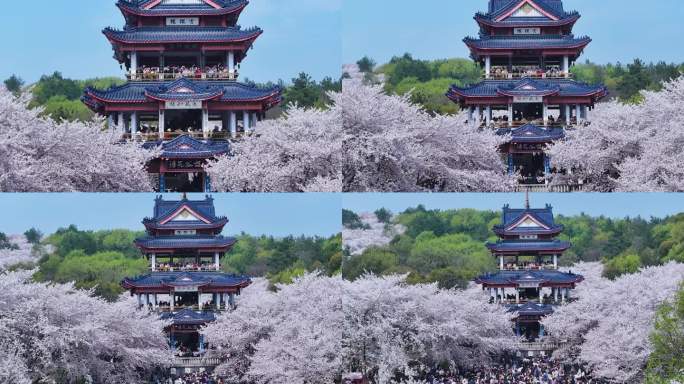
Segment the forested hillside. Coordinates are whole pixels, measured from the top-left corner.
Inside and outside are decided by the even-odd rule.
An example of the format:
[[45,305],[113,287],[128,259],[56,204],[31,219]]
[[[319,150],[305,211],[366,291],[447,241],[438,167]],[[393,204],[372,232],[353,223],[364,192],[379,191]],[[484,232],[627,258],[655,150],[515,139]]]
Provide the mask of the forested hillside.
[[[106,89],[115,85],[120,85],[124,83],[123,78],[112,77],[78,80],[64,78],[60,72],[54,72],[52,75],[43,75],[37,83],[28,86],[32,93],[31,108],[44,107],[44,113],[59,121],[89,121],[95,116],[80,100],[86,87],[93,87],[99,89]],[[341,80],[327,77],[319,82],[315,81],[307,74],[302,72],[288,83],[280,80],[276,83],[260,84],[266,86],[279,85],[284,89],[282,108],[290,104],[296,104],[302,107],[313,107],[324,108],[331,102],[326,93],[333,91],[341,92]],[[25,82],[19,77],[14,75],[4,81],[5,87],[16,94],[26,89]],[[248,79],[242,79],[244,83],[255,84]],[[271,112],[275,115],[280,114],[280,109]]]
[[[388,93],[401,95],[411,92],[412,101],[423,106],[428,112],[442,114],[458,112],[458,107],[444,95],[451,85],[464,86],[480,81],[483,74],[482,70],[475,62],[468,58],[455,58],[436,60],[420,60],[407,53],[402,56],[395,56],[387,63],[377,66],[372,58],[365,57],[357,62],[359,69],[366,74],[366,79],[383,79],[385,88]],[[662,89],[662,83],[677,78],[684,70],[684,63],[678,64],[661,62],[648,63],[636,58],[632,63],[598,64],[587,61],[575,64],[571,69],[574,79],[591,84],[603,83],[609,88],[610,97],[619,98],[621,101],[635,103],[640,101],[639,91],[650,90],[658,91]]]
[[[147,273],[148,263],[133,244],[134,239],[144,233],[127,230],[83,231],[74,226],[59,230],[42,241],[53,252],[45,251],[38,263],[38,270],[34,277],[37,281],[52,281],[61,283],[74,282],[77,288],[94,288],[96,294],[112,301],[123,291],[118,283],[125,277],[132,277]],[[258,277],[268,277],[272,283],[282,282],[289,283],[293,277],[302,275],[308,271],[321,271],[330,275],[339,272],[342,258],[340,235],[327,238],[306,236],[278,238],[267,236],[254,237],[243,233],[237,236],[238,241],[235,247],[222,260],[223,269],[227,272]]]
[[[389,232],[393,231],[392,225],[400,225],[405,229],[402,234],[394,236],[388,245],[368,247],[358,254],[351,255],[350,244],[358,239],[349,238],[346,230],[344,235],[345,255],[344,276],[353,280],[366,272],[380,274],[409,273],[408,280],[412,282],[437,282],[443,287],[466,286],[469,281],[484,272],[496,270],[497,264],[485,246],[485,242],[497,240],[490,228],[500,223],[500,212],[469,209],[449,210],[428,210],[420,205],[394,216],[386,225]],[[604,276],[612,279],[623,274],[636,272],[640,267],[663,264],[668,261],[684,262],[684,213],[664,219],[654,219],[632,218],[616,219],[583,215],[567,217],[557,214],[556,221],[565,226],[561,239],[571,241],[572,247],[560,260],[561,265],[568,266],[580,261],[602,261],[604,265]],[[354,212],[348,211],[344,213],[346,229],[351,225],[362,228],[364,223]],[[379,236],[376,231],[355,231],[355,236]]]

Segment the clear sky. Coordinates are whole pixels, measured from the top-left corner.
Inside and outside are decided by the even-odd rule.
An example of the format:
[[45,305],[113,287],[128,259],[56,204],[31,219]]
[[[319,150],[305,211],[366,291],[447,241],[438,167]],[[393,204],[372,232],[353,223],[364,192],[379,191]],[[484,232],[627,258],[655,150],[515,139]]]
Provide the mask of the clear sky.
[[[663,217],[684,211],[684,194],[646,193],[572,193],[568,194],[548,193],[531,193],[530,197],[531,207],[543,207],[547,203],[553,205],[555,213],[568,216],[584,213],[594,216],[605,216],[615,218],[633,217],[640,216],[647,219],[653,217]],[[396,213],[403,211],[407,208],[422,204],[429,209],[448,209],[471,208],[498,211],[507,203],[512,207],[524,208],[525,198],[525,193],[499,194],[343,194],[343,208],[358,212],[369,212],[384,207]]]
[[[365,55],[372,57],[379,63],[387,62],[392,56],[408,52],[421,59],[434,59],[470,56],[462,40],[466,36],[477,36],[478,28],[473,16],[478,11],[487,11],[488,0],[422,0],[418,1],[398,0],[345,0],[342,16],[343,30],[343,59],[345,63],[354,62]],[[634,0],[564,0],[565,9],[579,11],[582,17],[576,25],[574,31],[576,35],[589,35],[593,40],[580,60],[588,59],[599,63],[630,62],[636,57],[651,61],[684,62],[684,22],[684,0],[672,0],[638,1]]]
[[[124,76],[114,58],[111,46],[101,32],[103,28],[109,26],[121,28],[125,22],[114,0],[36,0],[29,3],[18,1],[3,1],[3,20],[0,24],[0,35],[2,39],[2,53],[0,63],[0,79],[5,79],[15,73],[29,82],[34,82],[44,74],[61,71],[65,76],[78,79],[108,76]],[[303,71],[318,79],[328,76],[339,77],[341,64],[341,24],[340,9],[342,0],[253,0],[242,14],[239,24],[244,27],[259,26],[265,33],[259,38],[241,66],[241,76],[260,82],[283,80],[289,81]]]
[[[2,215],[0,222],[0,231],[9,234],[19,234],[32,227],[36,227],[46,234],[53,233],[56,229],[73,224],[84,230],[119,229],[144,230],[141,220],[153,214],[155,194],[80,194],[76,193],[60,194],[12,194],[2,193],[0,197],[0,211]],[[228,235],[244,232],[253,235],[265,234],[280,237],[290,235],[317,235],[326,236],[333,235],[341,231],[341,197],[337,194],[242,194],[214,194],[216,214],[228,216],[229,222],[223,233]],[[190,195],[189,199],[204,199],[204,194]],[[179,199],[181,195],[167,194],[165,199]]]

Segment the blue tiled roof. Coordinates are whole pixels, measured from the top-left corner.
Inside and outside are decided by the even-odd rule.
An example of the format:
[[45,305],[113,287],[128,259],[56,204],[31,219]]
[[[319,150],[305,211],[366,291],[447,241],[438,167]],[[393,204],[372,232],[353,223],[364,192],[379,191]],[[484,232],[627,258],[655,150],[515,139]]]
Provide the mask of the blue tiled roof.
[[[84,102],[99,103],[100,101],[104,102],[121,103],[140,103],[152,101],[148,96],[151,92],[157,95],[164,92],[173,84],[179,81],[175,81],[129,82],[120,86],[116,86],[106,90],[98,90],[90,87],[85,90]],[[258,87],[232,81],[185,80],[192,83],[195,91],[200,98],[205,97],[207,93],[212,93],[218,90],[222,92],[220,97],[215,100],[226,102],[247,101],[256,101],[268,99],[270,97],[275,97],[280,101],[281,88],[276,86],[267,88]]]
[[146,92],[146,96],[154,99],[167,101],[168,100],[201,100],[203,101],[217,98],[222,95],[224,91],[222,87],[213,84],[207,85],[185,78],[181,78],[170,83],[160,85],[155,88],[149,88]]
[[205,218],[212,221],[216,221],[226,217],[217,217],[215,213],[214,200],[212,197],[207,195],[204,200],[190,200],[185,197],[179,200],[166,200],[160,195],[155,200],[155,204],[152,218],[148,220],[157,220],[161,221],[185,205],[190,207],[194,211],[201,215]]
[[[494,19],[506,13],[514,8],[524,0],[490,0],[488,16]],[[546,12],[556,17],[561,18],[566,17],[569,13],[565,12],[563,5],[562,0],[533,0],[533,2]]]
[[171,248],[176,249],[215,248],[229,247],[233,245],[238,241],[234,238],[230,237],[204,235],[196,235],[192,236],[151,236],[140,238],[135,241],[136,245],[144,248],[161,249],[167,249]]
[[503,206],[502,215],[502,224],[504,227],[508,227],[521,219],[524,215],[529,214],[547,226],[554,226],[555,224],[552,206],[547,204],[544,208],[511,208],[508,204]]
[[248,4],[248,0],[212,0],[216,4],[221,8],[216,8],[205,2],[198,4],[160,4],[150,9],[145,9],[144,6],[151,2],[148,0],[139,1],[133,0],[119,0],[117,4],[121,9],[133,12],[136,14],[148,16],[172,16],[195,15],[207,15],[224,14],[234,12],[243,8]]
[[215,321],[216,318],[214,312],[196,312],[190,309],[184,309],[176,313],[167,312],[162,314],[160,317],[163,320],[170,320],[173,325],[201,325]]
[[252,283],[250,277],[233,275],[219,272],[155,272],[134,278],[127,278],[123,280],[123,284],[127,286],[144,287],[153,287],[166,286],[171,287],[194,286],[201,286],[210,285],[214,286],[235,287],[246,286]]
[[541,285],[558,284],[573,284],[583,281],[583,276],[576,274],[563,272],[552,270],[544,270],[534,271],[523,270],[519,271],[501,271],[480,276],[475,281],[480,284],[497,285],[515,285],[519,283],[530,282],[537,282]]
[[511,134],[511,143],[550,143],[562,139],[565,135],[563,128],[557,127],[545,128],[537,126],[533,124],[526,124],[517,128],[504,128],[498,129],[496,133],[499,135],[504,135]]
[[[506,80],[486,80],[468,87],[460,87],[453,85],[447,95],[452,99],[460,97],[495,97],[506,94],[516,93],[523,95],[549,94],[549,91],[558,89],[555,95],[567,97],[578,96],[588,96],[595,95],[600,97],[606,94],[607,88],[598,84],[594,86],[568,79],[508,79]],[[520,86],[526,84],[534,84],[532,89],[526,90]]]
[[571,35],[564,36],[558,35],[516,35],[512,36],[483,36],[479,39],[471,37],[467,37],[463,40],[467,45],[475,47],[479,49],[522,49],[526,50],[530,49],[561,48],[572,48],[585,46],[591,42],[590,38],[585,36],[577,38]]
[[542,304],[533,302],[529,302],[524,304],[516,304],[508,306],[508,312],[515,313],[521,316],[546,316],[554,312],[552,305],[546,304]]
[[106,28],[103,32],[109,39],[120,42],[137,44],[158,43],[189,43],[212,42],[222,42],[245,41],[255,38],[262,33],[262,29],[255,27],[244,30],[238,27],[222,27],[204,26],[182,27],[154,26],[156,27],[128,27],[121,31],[110,28]]
[[186,135],[182,135],[170,141],[156,141],[143,143],[143,147],[149,149],[161,146],[161,153],[160,158],[167,159],[209,159],[229,152],[230,148],[230,144],[226,141],[215,141],[211,140],[201,141]]
[[527,252],[550,251],[554,251],[561,252],[566,250],[570,247],[570,243],[566,241],[555,240],[547,241],[504,240],[493,243],[486,243],[487,248],[495,252],[519,252],[523,253]]

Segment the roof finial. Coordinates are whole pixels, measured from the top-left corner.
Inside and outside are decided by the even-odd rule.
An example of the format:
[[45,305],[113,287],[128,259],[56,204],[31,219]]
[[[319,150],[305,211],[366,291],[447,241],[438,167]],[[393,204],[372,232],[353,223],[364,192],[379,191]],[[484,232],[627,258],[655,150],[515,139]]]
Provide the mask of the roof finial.
[[526,188],[526,199],[525,204],[526,210],[528,210],[530,209],[529,196],[529,188]]
[[187,193],[185,192],[183,192],[182,196],[182,200],[187,200]]

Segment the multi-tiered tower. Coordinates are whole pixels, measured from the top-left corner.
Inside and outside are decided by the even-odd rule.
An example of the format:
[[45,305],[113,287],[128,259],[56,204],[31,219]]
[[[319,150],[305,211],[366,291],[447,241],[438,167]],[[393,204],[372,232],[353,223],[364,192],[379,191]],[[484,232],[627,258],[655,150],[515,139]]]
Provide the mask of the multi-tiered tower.
[[106,28],[103,32],[112,45],[115,59],[126,68],[128,81],[125,85],[113,87],[107,90],[86,89],[83,100],[93,111],[107,116],[110,129],[118,131],[126,138],[144,141],[146,147],[161,147],[162,155],[150,164],[150,173],[158,176],[158,191],[202,192],[211,190],[211,185],[203,170],[206,160],[227,152],[229,148],[228,140],[253,131],[256,121],[264,117],[266,111],[281,102],[281,88],[261,88],[237,82],[238,69],[254,42],[263,32],[258,28],[243,29],[236,24],[241,13],[248,4],[248,0],[119,0],[117,5],[125,17],[126,24],[123,30]]
[[484,68],[484,80],[480,83],[464,87],[452,86],[446,96],[469,112],[470,120],[487,127],[495,128],[499,134],[511,134],[511,141],[501,149],[506,156],[510,173],[520,172],[524,184],[544,183],[551,171],[549,159],[544,152],[547,145],[564,137],[564,129],[585,124],[595,103],[607,94],[607,88],[601,85],[591,86],[573,80],[569,69],[592,39],[588,37],[575,37],[571,30],[580,17],[579,13],[565,11],[561,0],[489,0],[488,12],[474,15],[480,29],[478,38],[467,37],[464,41],[470,50],[472,58]]
[[493,230],[500,240],[485,245],[499,261],[499,271],[478,277],[475,281],[490,292],[490,303],[506,305],[510,311],[517,315],[514,319],[516,335],[524,337],[524,342],[520,344],[521,352],[532,354],[537,353],[549,353],[557,344],[545,342],[544,327],[539,321],[545,316],[553,312],[553,306],[567,303],[570,299],[570,290],[584,279],[581,275],[558,271],[558,259],[570,246],[569,242],[558,240],[557,236],[562,232],[563,226],[555,223],[552,207],[548,204],[545,208],[537,209],[530,208],[528,200],[524,209],[512,209],[507,204],[503,207],[502,224],[494,226]]
[[218,364],[218,360],[204,359],[207,343],[201,332],[202,327],[215,319],[215,313],[236,308],[235,296],[240,294],[242,289],[250,285],[251,281],[248,277],[231,275],[221,272],[220,259],[236,244],[236,239],[219,235],[229,220],[225,217],[216,216],[213,200],[209,195],[204,200],[190,201],[185,196],[179,201],[164,200],[161,196],[156,199],[153,217],[142,220],[147,232],[147,237],[136,239],[135,244],[149,261],[150,273],[134,278],[127,278],[122,281],[122,286],[136,296],[140,307],[152,311],[159,312],[161,317],[170,321],[171,325],[165,330],[169,337],[169,344],[177,355],[170,367],[177,370],[209,369]]

